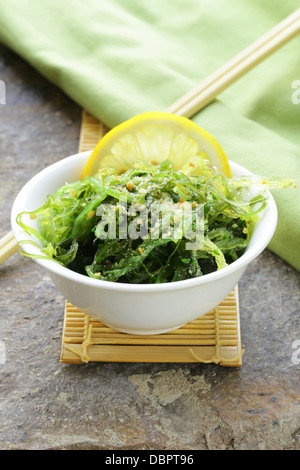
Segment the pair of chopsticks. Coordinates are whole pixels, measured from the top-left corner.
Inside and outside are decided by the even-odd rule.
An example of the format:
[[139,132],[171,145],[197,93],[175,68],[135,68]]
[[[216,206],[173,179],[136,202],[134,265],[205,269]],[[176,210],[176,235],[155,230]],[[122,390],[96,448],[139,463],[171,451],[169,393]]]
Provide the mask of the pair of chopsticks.
[[10,231],[10,232],[0,239],[0,264],[1,264],[8,258],[14,254],[17,250],[17,243],[15,239],[12,231]]
[[253,43],[200,83],[200,84],[184,95],[167,109],[168,112],[187,117],[191,117],[215,99],[219,94],[242,76],[260,62],[281,47],[295,36],[300,33],[300,8],[294,12]]
[[[200,84],[191,90],[166,109],[167,112],[183,116],[190,118],[210,103],[223,91],[250,70],[298,34],[300,33],[300,8],[294,12],[249,46],[200,83]],[[10,232],[0,240],[0,264],[17,251],[17,245],[13,233]]]

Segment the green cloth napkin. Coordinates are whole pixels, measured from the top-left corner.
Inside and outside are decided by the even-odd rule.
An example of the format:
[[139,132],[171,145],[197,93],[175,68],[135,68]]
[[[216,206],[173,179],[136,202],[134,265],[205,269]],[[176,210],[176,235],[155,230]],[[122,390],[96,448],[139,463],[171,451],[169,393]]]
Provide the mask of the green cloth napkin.
[[[253,0],[249,2],[234,0],[152,0],[147,2],[142,0],[11,0],[0,2],[0,41],[12,49],[63,90],[75,101],[111,127],[139,113],[154,110],[163,110],[249,44],[299,7],[299,0]],[[243,165],[257,174],[294,177],[300,185],[300,94],[297,90],[300,78],[300,37],[296,37],[220,95],[219,99],[194,116],[193,120],[215,136],[229,158]],[[300,188],[274,191],[279,213],[278,227],[269,248],[300,271]]]

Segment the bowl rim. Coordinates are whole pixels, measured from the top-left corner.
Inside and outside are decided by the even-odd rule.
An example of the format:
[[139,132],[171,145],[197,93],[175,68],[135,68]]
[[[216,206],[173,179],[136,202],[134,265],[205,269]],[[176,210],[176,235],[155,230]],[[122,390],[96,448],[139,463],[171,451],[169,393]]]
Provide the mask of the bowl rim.
[[[73,271],[61,265],[54,261],[35,258],[32,259],[51,273],[80,284],[99,289],[118,291],[136,292],[137,293],[170,291],[189,288],[205,284],[219,280],[236,272],[244,268],[260,254],[266,247],[273,237],[276,228],[278,215],[276,203],[271,193],[267,190],[268,199],[260,222],[261,224],[268,213],[270,223],[266,225],[263,235],[255,245],[248,246],[244,254],[231,264],[219,270],[202,276],[184,280],[166,283],[156,284],[140,284],[120,283],[91,278]],[[91,151],[77,153],[62,159],[48,166],[39,172],[34,176],[21,188],[14,201],[11,212],[11,226],[17,242],[23,239],[19,236],[22,230],[16,222],[16,216],[25,209],[18,209],[22,204],[23,195],[51,170],[58,169],[68,160],[75,159],[80,160],[88,157]],[[238,163],[228,160],[231,167],[250,175],[253,173]],[[26,234],[27,239],[35,240],[34,237]]]

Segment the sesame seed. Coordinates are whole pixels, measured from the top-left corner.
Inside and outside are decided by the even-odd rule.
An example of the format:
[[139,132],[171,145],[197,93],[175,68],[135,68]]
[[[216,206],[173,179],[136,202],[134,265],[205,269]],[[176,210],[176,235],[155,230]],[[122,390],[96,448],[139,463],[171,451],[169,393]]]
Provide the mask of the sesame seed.
[[130,180],[126,185],[126,186],[129,191],[132,191],[134,187],[134,185]]

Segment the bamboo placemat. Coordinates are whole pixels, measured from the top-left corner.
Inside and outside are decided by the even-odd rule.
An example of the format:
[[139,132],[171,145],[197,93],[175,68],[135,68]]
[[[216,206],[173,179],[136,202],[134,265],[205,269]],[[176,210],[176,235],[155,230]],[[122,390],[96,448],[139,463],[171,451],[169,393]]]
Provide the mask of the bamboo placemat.
[[79,152],[82,152],[90,150],[94,148],[109,129],[102,123],[100,121],[85,110],[82,110],[82,120],[80,132],[79,145]]
[[80,364],[90,362],[167,362],[193,362],[214,363],[226,366],[242,366],[242,356],[238,299],[238,286],[217,307],[205,315],[172,332],[158,335],[133,335],[118,332],[106,326],[99,321],[87,315],[70,303],[66,301],[61,354],[61,362],[66,363]]
[[[243,352],[241,344],[238,285],[234,290],[214,309],[205,315],[172,332],[159,335],[131,335],[118,332],[106,326],[99,321],[87,315],[66,300],[65,304],[64,321],[60,362],[64,363],[83,364],[91,361],[104,362],[192,362],[215,363],[224,366],[241,366]],[[87,112],[83,110],[79,147],[79,152],[93,149],[108,130],[104,125]]]

